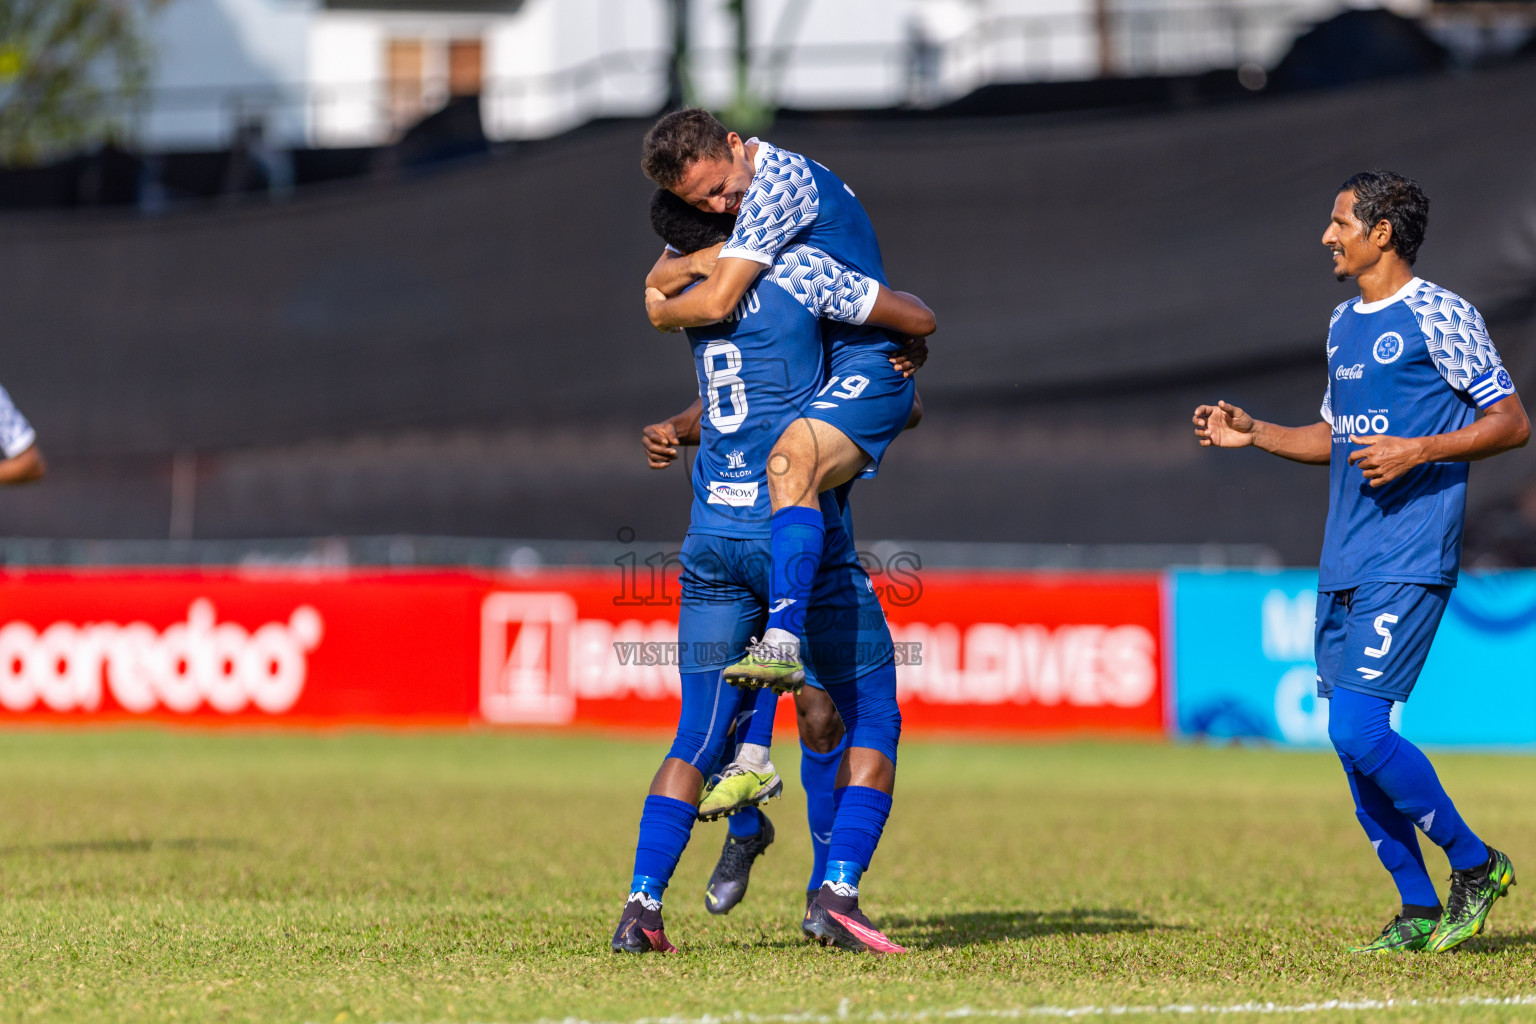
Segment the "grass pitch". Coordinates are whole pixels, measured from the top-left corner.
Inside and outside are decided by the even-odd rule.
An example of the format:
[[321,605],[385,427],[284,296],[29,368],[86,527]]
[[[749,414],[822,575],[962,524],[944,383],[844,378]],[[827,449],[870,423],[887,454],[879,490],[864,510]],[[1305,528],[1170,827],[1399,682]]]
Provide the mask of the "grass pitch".
[[[1459,1001],[1536,995],[1536,758],[1439,755],[1436,764],[1473,827],[1509,852],[1529,881],[1496,907],[1487,933],[1455,955],[1356,958],[1342,949],[1373,934],[1394,910],[1395,894],[1353,819],[1345,783],[1333,755],[1153,745],[912,743],[903,749],[895,813],[864,890],[866,907],[912,954],[883,961],[807,947],[796,929],[810,862],[792,743],[779,744],[788,797],[770,806],[780,839],[758,867],[747,901],[726,919],[704,913],[701,892],[726,831],[723,824],[699,825],[667,900],[668,930],[683,956],[617,957],[606,946],[626,889],[639,804],[664,742],[513,734],[269,735],[103,731],[0,735],[0,1018],[21,1021],[522,1021],[564,1017],[613,1021],[736,1013],[772,1020],[937,1020],[958,1010],[1000,1018],[1152,1007],[1171,1017],[1252,1002],[1294,1007],[1341,999],[1359,1008],[1307,1011],[1308,1019],[1489,1020],[1536,1016],[1536,1006]],[[1443,857],[1430,848],[1432,872],[1446,874]]]

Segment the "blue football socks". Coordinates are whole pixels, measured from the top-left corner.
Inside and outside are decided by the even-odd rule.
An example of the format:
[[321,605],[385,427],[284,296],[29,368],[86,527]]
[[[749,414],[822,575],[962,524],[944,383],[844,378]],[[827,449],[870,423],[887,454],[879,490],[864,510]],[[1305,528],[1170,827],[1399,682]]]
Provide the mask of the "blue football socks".
[[772,573],[770,579],[770,608],[766,629],[783,629],[797,638],[803,636],[806,612],[823,553],[825,530],[822,510],[791,505],[776,512],[771,519]]
[[757,835],[761,830],[762,817],[760,811],[755,807],[747,807],[727,817],[728,829],[731,836],[742,839]]
[[869,865],[884,829],[892,804],[892,796],[870,787],[848,786],[836,790],[834,794],[835,815],[824,883],[842,883],[857,888],[859,877]]
[[1391,875],[1405,905],[1437,906],[1439,897],[1434,883],[1428,874],[1413,824],[1397,811],[1391,800],[1370,777],[1346,767],[1346,773],[1356,805],[1356,815],[1383,865]]
[[697,812],[695,806],[680,800],[658,795],[651,795],[646,798],[640,824],[630,893],[642,892],[653,899],[660,901],[690,836]]
[[1392,700],[1337,687],[1330,702],[1329,735],[1339,753],[1348,760],[1354,771],[1368,777],[1391,803],[1394,809],[1444,850],[1453,870],[1462,870],[1482,866],[1489,857],[1485,844],[1465,824],[1424,753],[1389,727]]
[[800,778],[807,798],[807,816],[813,852],[813,865],[807,890],[818,889],[825,876],[828,851],[834,824],[835,809],[833,793],[836,775],[848,742],[846,733],[833,750],[825,754],[818,753],[801,744]]

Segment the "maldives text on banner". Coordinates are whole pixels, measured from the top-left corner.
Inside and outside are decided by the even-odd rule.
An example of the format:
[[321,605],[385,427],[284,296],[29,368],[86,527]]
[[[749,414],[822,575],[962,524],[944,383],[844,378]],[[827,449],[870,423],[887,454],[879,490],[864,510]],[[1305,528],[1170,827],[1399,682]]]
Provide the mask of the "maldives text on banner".
[[[0,716],[42,721],[143,718],[216,722],[339,722],[666,726],[677,719],[678,692],[676,576],[639,587],[635,575],[616,569],[532,573],[237,571],[193,572],[32,572],[0,575]],[[1158,577],[931,572],[881,584],[897,648],[899,692],[908,729],[1162,733],[1165,729],[1161,599]]]
[[[1289,744],[1326,746],[1328,701],[1316,698],[1316,667],[1312,650],[1318,576],[1315,571],[1188,573],[1176,572],[1171,579],[1176,701],[1175,731],[1188,736],[1257,737]],[[1496,747],[1536,745],[1536,571],[1463,574],[1450,600],[1426,664],[1410,700],[1398,707],[1401,729],[1410,739],[1427,744]],[[1480,693],[1496,703],[1467,698]]]

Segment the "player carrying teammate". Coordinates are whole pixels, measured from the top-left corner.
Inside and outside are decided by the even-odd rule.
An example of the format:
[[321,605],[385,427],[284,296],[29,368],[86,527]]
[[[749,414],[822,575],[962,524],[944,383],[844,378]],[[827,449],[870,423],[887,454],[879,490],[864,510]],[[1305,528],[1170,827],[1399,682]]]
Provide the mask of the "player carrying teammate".
[[[689,332],[704,410],[689,533],[682,548],[682,604],[679,626],[683,703],[677,739],[654,780],[641,819],[631,891],[611,945],[618,952],[670,951],[661,915],[663,894],[691,832],[705,770],[718,762],[741,700],[767,701],[745,722],[771,725],[773,692],[743,693],[725,685],[721,671],[757,627],[770,573],[766,484],[768,447],[813,398],[822,380],[821,315],[862,323],[867,317],[911,333],[932,316],[921,304],[856,273],[808,246],[792,246],[783,251],[726,322]],[[826,874],[802,924],[807,934],[845,949],[900,952],[859,910],[857,884],[876,847],[890,808],[900,724],[890,635],[877,599],[841,522],[841,509],[829,494],[817,510],[828,539],[814,583],[817,603],[834,613],[817,619],[806,652],[846,726],[849,744],[840,769],[850,781],[837,791]]]
[[[716,258],[662,257],[647,280],[646,306],[653,325],[663,329],[712,325],[730,315],[754,281],[791,242],[810,244],[861,275],[886,285],[878,241],[868,217],[852,190],[824,166],[756,139],[744,141],[704,110],[686,108],[658,119],[644,141],[642,167],[649,178],[701,210],[738,215],[732,234]],[[825,333],[828,351],[827,377],[820,393],[778,439],[771,454],[768,484],[772,506],[773,599],[762,643],[753,645],[745,659],[726,668],[727,679],[738,685],[795,692],[804,680],[800,649],[824,536],[818,510],[818,495],[858,476],[874,476],[887,446],[905,427],[913,405],[913,383],[887,360],[903,340],[866,327],[829,325]],[[695,287],[681,291],[704,271],[709,276]]]
[[[1336,277],[1357,279],[1361,296],[1334,309],[1327,342],[1328,385],[1318,423],[1294,429],[1260,421],[1226,402],[1196,408],[1195,432],[1203,446],[1259,448],[1291,460],[1330,466],[1330,499],[1321,560],[1316,629],[1318,695],[1329,699],[1329,735],[1343,763],[1361,825],[1401,893],[1402,909],[1375,940],[1355,951],[1450,950],[1480,932],[1493,903],[1516,882],[1510,858],[1486,844],[1465,824],[1424,754],[1390,727],[1392,703],[1409,699],[1458,574],[1469,462],[1523,446],[1531,433],[1527,416],[1476,309],[1461,297],[1413,275],[1412,268],[1427,225],[1428,200],[1416,183],[1391,172],[1358,173],[1340,186],[1323,242],[1331,251]],[[1415,825],[1445,851],[1453,871],[1444,911],[1419,849]]]
[[46,466],[36,442],[36,432],[17,408],[4,388],[0,386],[0,485],[20,484],[35,481],[45,475]]

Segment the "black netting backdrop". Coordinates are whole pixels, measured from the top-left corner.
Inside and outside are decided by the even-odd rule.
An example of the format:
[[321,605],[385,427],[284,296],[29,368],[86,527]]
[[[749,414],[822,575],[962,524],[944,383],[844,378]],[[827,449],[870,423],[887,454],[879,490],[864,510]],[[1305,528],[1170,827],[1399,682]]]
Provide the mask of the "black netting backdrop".
[[[400,531],[560,537],[611,532],[622,524],[680,537],[687,515],[682,474],[646,474],[633,441],[639,427],[690,401],[687,346],[648,329],[640,307],[641,277],[659,248],[645,221],[648,186],[637,170],[639,122],[606,123],[493,160],[429,175],[322,188],[281,204],[190,210],[158,217],[13,215],[0,221],[0,377],[35,424],[56,473],[43,487],[0,495],[0,531],[46,535],[159,536],[165,531],[171,456],[191,452],[198,468],[198,533],[211,536]],[[1262,416],[1315,417],[1328,312],[1350,289],[1333,281],[1320,239],[1336,184],[1363,167],[1391,167],[1420,179],[1433,201],[1420,272],[1478,303],[1521,382],[1536,285],[1536,66],[1171,113],[1062,119],[794,121],[770,136],[831,166],[857,190],[880,232],[893,285],[920,293],[940,314],[932,361],[920,379],[929,421],[893,449],[886,475],[858,500],[865,535],[1049,541],[1270,540],[1296,561],[1310,557],[1320,532],[1322,481],[1304,469],[1192,449],[1188,409],[1199,396],[1246,398]],[[1197,509],[1219,498],[1241,514],[1210,517]]]

